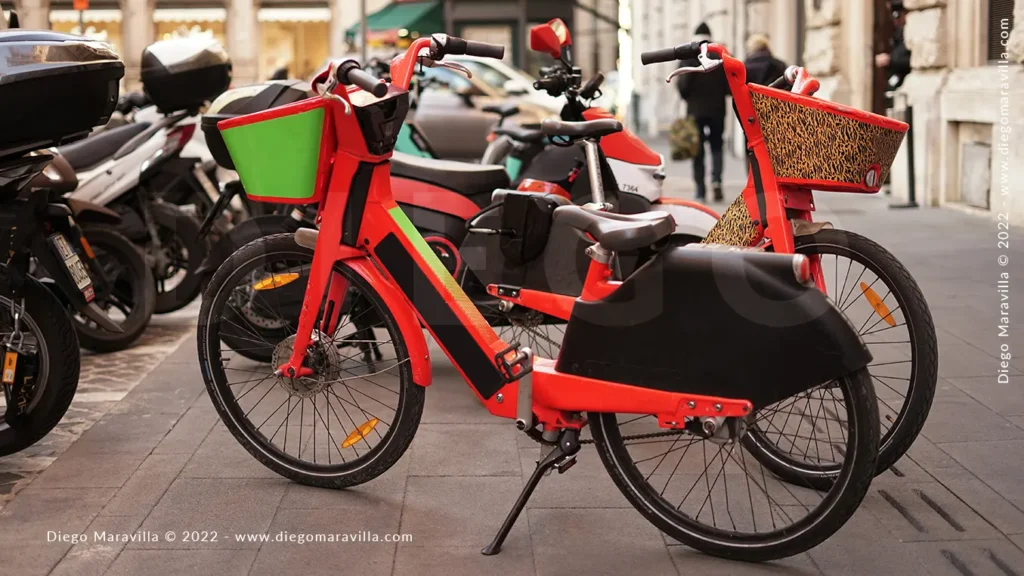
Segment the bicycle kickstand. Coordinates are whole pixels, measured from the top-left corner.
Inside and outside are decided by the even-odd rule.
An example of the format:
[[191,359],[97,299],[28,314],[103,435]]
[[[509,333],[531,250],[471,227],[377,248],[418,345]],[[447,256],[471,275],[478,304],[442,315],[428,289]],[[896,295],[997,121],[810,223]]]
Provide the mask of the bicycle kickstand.
[[500,552],[502,544],[508,535],[542,477],[553,468],[564,474],[575,462],[575,457],[580,448],[578,430],[567,428],[559,435],[558,444],[540,461],[528,480],[512,509],[504,521],[493,541],[482,550],[483,555],[494,555]]

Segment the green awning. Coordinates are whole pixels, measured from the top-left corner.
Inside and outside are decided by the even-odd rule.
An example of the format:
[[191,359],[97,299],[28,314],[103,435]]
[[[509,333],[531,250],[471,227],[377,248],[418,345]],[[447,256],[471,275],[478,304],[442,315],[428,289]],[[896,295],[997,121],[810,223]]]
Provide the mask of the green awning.
[[[410,34],[415,32],[421,35],[427,35],[443,31],[443,7],[441,2],[435,0],[422,2],[395,2],[367,16],[367,28],[369,32],[375,32],[396,31],[404,29]],[[359,33],[359,25],[358,21],[346,31],[346,38],[354,40]]]

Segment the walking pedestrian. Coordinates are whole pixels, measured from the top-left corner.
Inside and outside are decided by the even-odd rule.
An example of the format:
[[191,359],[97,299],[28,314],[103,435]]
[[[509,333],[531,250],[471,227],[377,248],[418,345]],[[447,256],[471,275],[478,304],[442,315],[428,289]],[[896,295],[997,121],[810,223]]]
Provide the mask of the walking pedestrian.
[[762,34],[752,34],[747,42],[747,56],[744,62],[746,70],[746,82],[765,86],[770,84],[782,76],[785,72],[787,65],[772,54],[768,37]]
[[[712,160],[711,181],[715,202],[722,201],[723,144],[726,110],[726,96],[729,92],[724,69],[720,67],[708,73],[685,74],[679,77],[677,87],[680,95],[687,105],[687,114],[695,119],[700,136],[700,147],[693,159],[693,175],[696,186],[696,199],[703,202],[706,198],[705,145],[710,147]],[[711,32],[707,24],[702,22],[695,30],[695,40],[711,42]],[[696,59],[682,61],[679,66],[700,66]]]

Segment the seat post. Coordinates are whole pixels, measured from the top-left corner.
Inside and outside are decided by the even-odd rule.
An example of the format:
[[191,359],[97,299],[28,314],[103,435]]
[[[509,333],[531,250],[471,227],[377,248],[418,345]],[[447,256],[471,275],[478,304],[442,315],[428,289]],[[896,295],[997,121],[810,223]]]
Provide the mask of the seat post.
[[582,141],[585,152],[591,186],[592,198],[591,202],[597,205],[599,209],[606,210],[610,208],[605,201],[603,183],[601,172],[599,149],[599,145],[597,140],[592,138],[585,138]]
[[615,254],[597,243],[590,246],[585,250],[585,254],[591,259],[580,298],[583,301],[594,301],[602,299],[612,292],[617,287],[609,283],[612,277],[611,262]]

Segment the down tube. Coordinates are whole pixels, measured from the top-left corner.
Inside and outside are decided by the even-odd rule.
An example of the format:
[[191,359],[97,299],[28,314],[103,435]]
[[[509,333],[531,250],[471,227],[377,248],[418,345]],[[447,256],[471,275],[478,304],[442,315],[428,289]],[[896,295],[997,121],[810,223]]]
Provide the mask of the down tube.
[[496,394],[506,383],[496,364],[495,355],[507,346],[497,335],[398,206],[391,202],[390,206],[376,204],[384,210],[372,210],[367,219],[373,221],[372,229],[385,231],[372,247],[376,258],[412,303],[421,320],[456,367],[485,402]]

